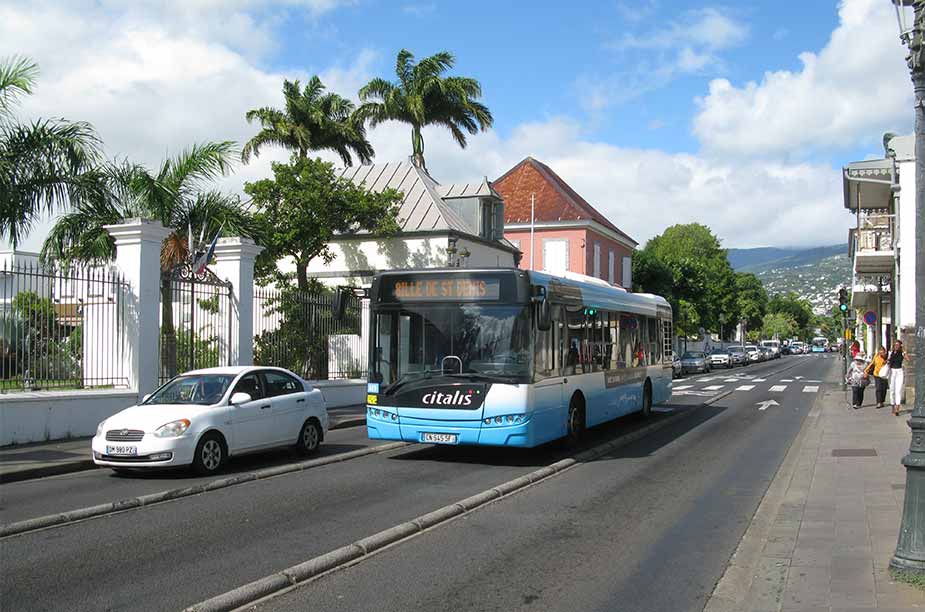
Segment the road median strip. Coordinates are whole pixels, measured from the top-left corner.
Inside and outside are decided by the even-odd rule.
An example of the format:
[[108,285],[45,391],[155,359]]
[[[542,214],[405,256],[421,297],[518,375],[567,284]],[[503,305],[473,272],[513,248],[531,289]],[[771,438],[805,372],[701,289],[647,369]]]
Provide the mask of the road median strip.
[[[327,573],[358,562],[384,548],[414,537],[426,530],[467,514],[564,472],[579,464],[599,458],[636,441],[657,430],[674,423],[678,418],[696,413],[696,407],[671,413],[659,420],[610,441],[599,444],[574,455],[495,486],[484,491],[422,515],[344,546],[188,607],[184,612],[228,612],[273,596],[319,577]],[[725,397],[727,393],[711,399],[706,405]]]
[[0,538],[21,534],[41,529],[63,525],[95,517],[102,516],[226,488],[240,484],[265,479],[344,461],[358,457],[390,451],[411,445],[404,442],[394,442],[299,462],[270,467],[237,475],[220,478],[209,482],[157,492],[64,512],[32,518],[0,526]]

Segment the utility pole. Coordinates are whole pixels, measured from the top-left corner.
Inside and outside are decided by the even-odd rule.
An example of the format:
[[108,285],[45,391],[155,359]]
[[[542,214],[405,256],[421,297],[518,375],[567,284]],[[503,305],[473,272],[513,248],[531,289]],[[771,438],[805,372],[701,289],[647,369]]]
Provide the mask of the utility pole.
[[[909,423],[912,433],[909,453],[901,460],[906,469],[906,483],[903,513],[896,551],[890,562],[891,568],[925,575],[925,360],[925,277],[925,39],[925,0],[893,0],[899,23],[901,40],[910,52],[907,58],[914,89],[915,129],[915,276],[915,323],[913,364],[905,363],[906,370],[914,373],[914,406]],[[907,12],[904,8],[912,6],[914,12],[912,27],[907,27]]]
[[530,260],[529,267],[532,271],[534,268],[534,247],[535,203],[535,194],[531,194],[531,208],[530,231]]

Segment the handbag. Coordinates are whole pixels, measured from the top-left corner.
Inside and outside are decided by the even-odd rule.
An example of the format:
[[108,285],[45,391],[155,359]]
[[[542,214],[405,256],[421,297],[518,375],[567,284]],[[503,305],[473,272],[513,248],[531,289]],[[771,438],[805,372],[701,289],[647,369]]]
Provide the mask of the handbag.
[[891,372],[891,368],[888,363],[884,363],[886,364],[882,365],[876,376],[883,379],[889,379]]
[[870,378],[866,376],[865,376],[860,379],[859,386],[862,389],[866,388],[870,383]]

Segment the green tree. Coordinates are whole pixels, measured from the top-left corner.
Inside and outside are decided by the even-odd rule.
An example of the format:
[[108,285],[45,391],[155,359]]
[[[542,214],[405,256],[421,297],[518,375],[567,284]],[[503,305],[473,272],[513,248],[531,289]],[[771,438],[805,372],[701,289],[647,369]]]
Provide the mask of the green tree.
[[[210,187],[215,180],[229,173],[237,153],[232,142],[196,144],[177,156],[166,158],[154,172],[127,161],[104,164],[93,171],[104,188],[95,191],[75,204],[69,212],[59,217],[43,244],[41,259],[62,262],[100,262],[112,260],[115,255],[115,242],[105,229],[105,225],[122,223],[127,218],[155,219],[172,230],[161,246],[161,269],[165,273],[190,257],[188,240],[189,228],[203,228],[209,238],[219,231],[226,235],[251,237],[255,234],[253,220],[242,206],[238,197],[224,194]],[[177,373],[176,331],[173,322],[173,306],[172,283],[164,281],[161,286],[161,332],[165,336],[163,374],[171,377]]]
[[812,335],[812,325],[814,317],[811,305],[794,292],[788,292],[790,293],[774,295],[768,302],[767,312],[772,314],[777,313],[789,315],[796,325],[795,333],[802,338],[806,338]]
[[466,132],[473,135],[490,128],[494,120],[487,106],[478,101],[482,94],[481,86],[477,80],[465,77],[443,77],[444,73],[453,67],[455,60],[453,55],[445,51],[422,59],[415,65],[413,53],[403,49],[397,54],[396,69],[397,82],[391,82],[381,78],[374,78],[358,92],[362,103],[357,111],[358,117],[374,126],[392,120],[409,124],[412,128],[412,158],[417,166],[425,167],[422,130],[425,126],[434,125],[447,128],[461,148],[465,148],[467,143]]
[[[674,309],[678,312],[682,299],[686,304],[685,308],[695,310],[698,327],[718,330],[721,315],[728,321],[736,320],[738,312],[735,288],[737,279],[719,242],[707,226],[695,223],[668,227],[662,234],[651,239],[637,256],[642,255],[645,269],[657,271],[661,275],[662,266],[671,272],[671,291],[665,297],[671,302]],[[650,263],[653,258],[660,262],[661,266]],[[687,316],[689,322],[695,317]]]
[[61,119],[37,119],[28,124],[18,122],[12,112],[21,97],[31,94],[38,72],[37,65],[26,58],[14,57],[0,60],[0,237],[7,239],[14,249],[28,233],[39,216],[62,209],[88,192],[99,188],[94,182],[94,174],[86,174],[100,159],[100,140],[91,126],[83,122],[72,122]]
[[300,158],[306,158],[310,151],[330,150],[338,154],[346,166],[352,165],[352,154],[357,156],[361,163],[369,163],[375,153],[366,136],[364,123],[356,115],[353,103],[333,92],[324,93],[326,88],[318,76],[313,76],[303,90],[300,90],[300,81],[284,81],[283,92],[286,107],[282,110],[266,107],[251,110],[246,113],[247,122],[258,121],[261,127],[260,131],[246,143],[241,152],[241,160],[247,164],[251,156],[258,157],[260,148],[265,145],[276,145],[297,153]]
[[279,274],[275,263],[282,258],[290,258],[295,268],[295,277],[299,291],[309,290],[307,271],[309,263],[318,256],[329,262],[333,256],[328,245],[337,234],[361,231],[388,234],[399,230],[396,216],[402,195],[394,189],[376,193],[336,175],[332,165],[319,159],[304,158],[294,155],[289,164],[274,163],[272,167],[274,178],[245,184],[245,191],[252,199],[258,211],[254,216],[260,244],[266,248],[257,261],[257,275],[264,278],[276,276],[279,280],[290,280],[292,275]]
[[672,269],[658,258],[651,250],[643,249],[634,254],[632,261],[632,279],[633,283],[632,290],[636,292],[650,293],[663,296],[667,299],[673,297],[674,291],[674,275]]
[[784,339],[792,337],[797,328],[796,324],[792,317],[786,313],[771,313],[764,316],[762,321],[761,332],[765,338],[771,338]]
[[736,321],[745,319],[747,329],[758,329],[762,326],[764,317],[767,311],[768,297],[762,282],[753,273],[735,273]]

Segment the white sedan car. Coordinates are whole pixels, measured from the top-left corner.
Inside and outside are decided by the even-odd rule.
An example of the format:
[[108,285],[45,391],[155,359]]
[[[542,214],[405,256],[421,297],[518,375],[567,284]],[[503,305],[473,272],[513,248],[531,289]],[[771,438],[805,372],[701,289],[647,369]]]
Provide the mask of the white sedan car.
[[175,377],[137,405],[126,409],[102,421],[92,442],[93,463],[121,472],[128,468],[190,466],[202,475],[217,472],[229,456],[281,446],[291,446],[305,454],[315,453],[327,432],[328,418],[323,393],[287,369],[266,367],[243,366],[211,368],[193,371]]

